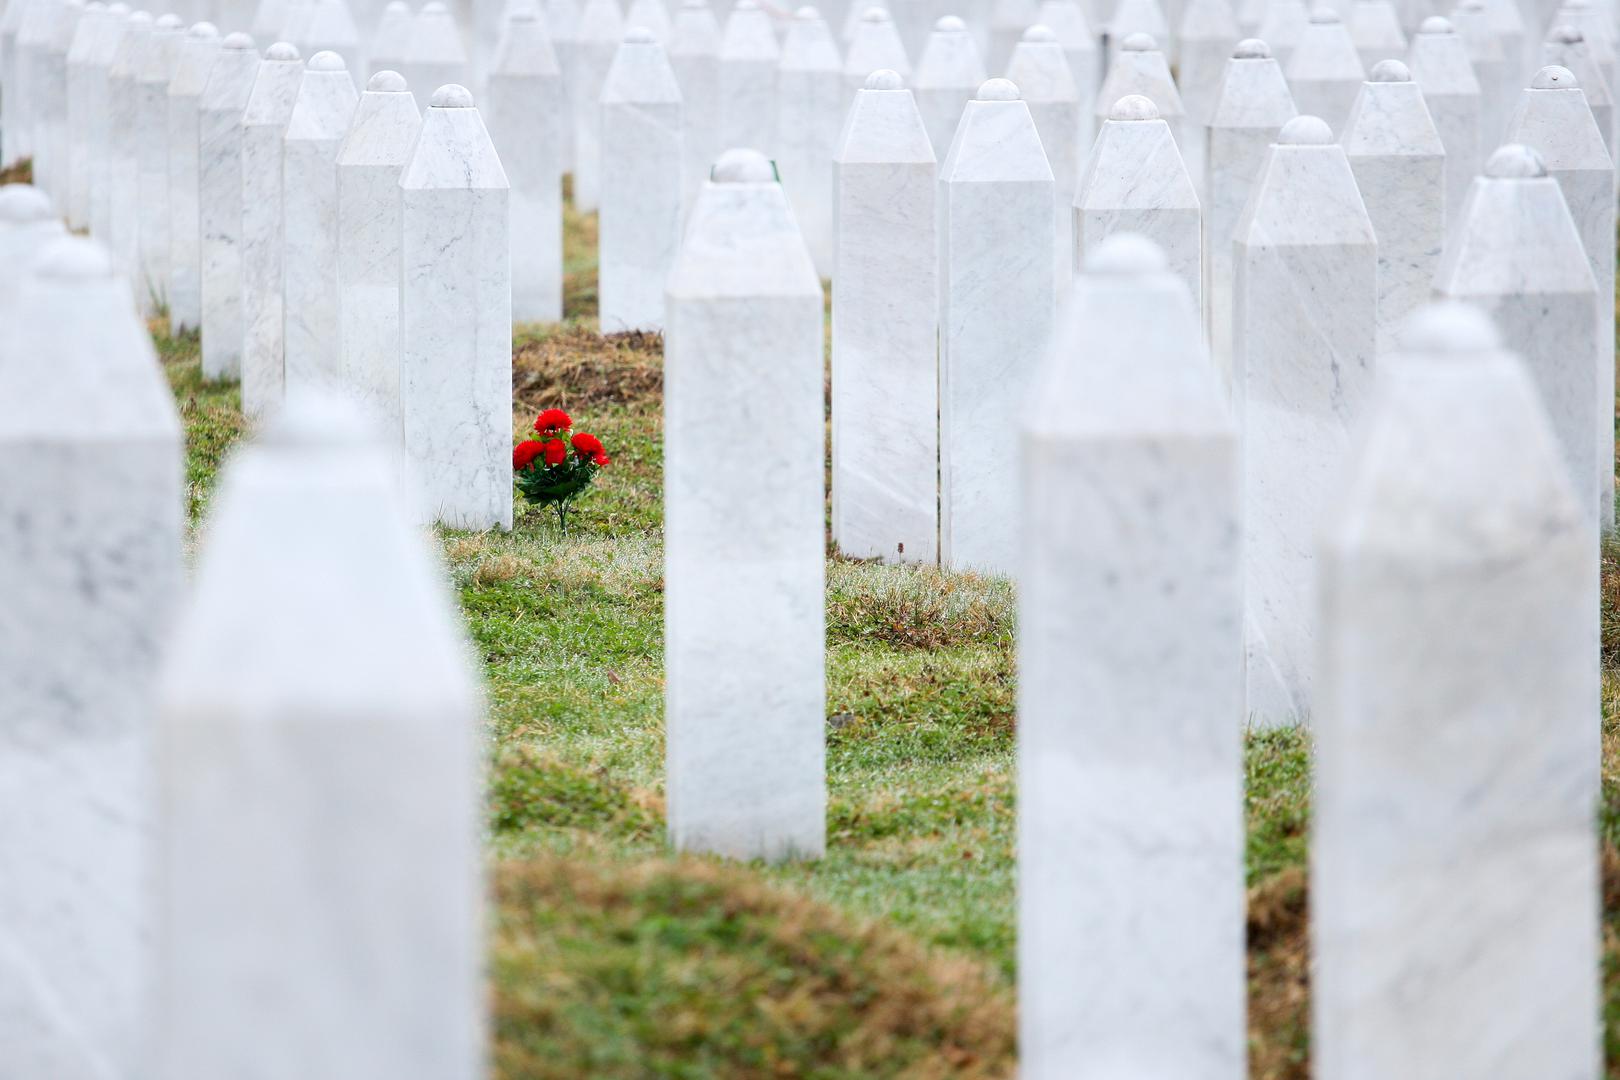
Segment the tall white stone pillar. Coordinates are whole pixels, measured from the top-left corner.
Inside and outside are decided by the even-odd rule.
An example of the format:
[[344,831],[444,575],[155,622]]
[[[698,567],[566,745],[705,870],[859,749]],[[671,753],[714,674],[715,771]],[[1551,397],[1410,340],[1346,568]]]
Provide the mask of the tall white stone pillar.
[[600,183],[601,91],[624,30],[617,0],[587,0],[582,12],[575,49],[575,81],[569,88],[575,118],[573,184],[572,190],[574,205],[582,212],[593,212],[598,208]]
[[283,308],[285,295],[284,186],[284,136],[305,68],[296,46],[278,41],[265,52],[243,118],[241,244],[244,339],[241,378],[243,410],[250,418],[259,416],[282,400],[285,388],[285,346]]
[[1335,133],[1341,132],[1346,119],[1367,74],[1348,31],[1336,11],[1322,4],[1314,10],[1298,44],[1289,57],[1286,72],[1292,96],[1301,112],[1323,118]]
[[821,277],[830,277],[833,269],[833,240],[834,156],[845,119],[840,55],[830,30],[816,7],[799,7],[784,39],[778,70],[778,108],[775,141],[779,173],[805,240]]
[[1076,140],[1080,122],[1079,95],[1061,47],[1050,28],[1038,24],[1025,31],[1006,67],[1006,78],[1016,85],[1033,118],[1054,178],[1054,250],[1056,281],[1060,290],[1066,287],[1071,275],[1073,243],[1073,217],[1069,205],[1075,194],[1080,175],[1081,150]]
[[935,156],[942,159],[947,152],[966,103],[971,100],[987,75],[972,34],[958,16],[943,16],[935,23],[918,62],[912,92],[929,134]]
[[1425,19],[1411,40],[1407,61],[1411,75],[1420,87],[1446,151],[1447,221],[1459,220],[1464,201],[1481,157],[1481,85],[1476,78],[1463,41],[1446,19],[1435,16]]
[[201,366],[205,379],[239,378],[244,334],[241,248],[243,224],[243,115],[261,62],[251,37],[238,31],[225,36],[199,101],[199,208],[201,259]]
[[201,325],[201,286],[199,117],[201,96],[222,44],[219,33],[212,23],[198,22],[189,29],[179,50],[174,76],[169,85],[167,127],[170,232],[168,298],[170,332],[174,334]]
[[669,54],[683,97],[683,202],[688,211],[708,177],[709,169],[719,153],[720,97],[719,70],[720,30],[708,0],[683,0],[673,22]]

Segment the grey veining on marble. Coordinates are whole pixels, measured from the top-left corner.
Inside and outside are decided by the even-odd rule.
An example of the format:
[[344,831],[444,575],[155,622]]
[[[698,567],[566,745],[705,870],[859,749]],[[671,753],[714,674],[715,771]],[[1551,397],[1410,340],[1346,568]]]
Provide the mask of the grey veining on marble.
[[1394,348],[1396,332],[1409,315],[1428,298],[1446,233],[1445,150],[1420,91],[1405,65],[1397,60],[1385,60],[1376,65],[1353,105],[1340,138],[1378,240],[1378,356]]
[[1066,289],[1071,275],[1074,221],[1069,205],[1079,182],[1082,149],[1076,140],[1080,124],[1079,95],[1062,48],[1051,28],[1038,24],[1025,31],[1006,67],[1006,78],[1015,84],[1033,119],[1054,178],[1054,254],[1057,289]]
[[719,54],[721,37],[719,25],[707,0],[683,0],[674,20],[669,55],[683,97],[683,204],[689,210],[707,178],[709,170],[720,151],[719,137],[720,113]]
[[1342,131],[1346,118],[1367,74],[1348,31],[1336,12],[1324,5],[1313,11],[1298,44],[1290,54],[1285,69],[1293,99],[1301,113],[1318,116],[1326,121],[1335,133]]
[[939,336],[941,561],[945,566],[1006,575],[1015,571],[1022,534],[1018,519],[1017,462],[987,451],[1016,430],[1030,380],[1049,343],[1055,316],[1056,284],[1049,229],[1055,212],[1053,176],[1029,111],[1011,81],[988,80],[967,107],[939,173],[937,201],[940,271],[940,332]]
[[1540,62],[1544,65],[1556,65],[1571,70],[1585,96],[1612,160],[1616,149],[1616,116],[1614,92],[1602,78],[1601,71],[1594,61],[1582,31],[1572,26],[1561,25],[1552,29],[1542,47]]
[[240,375],[244,332],[241,247],[243,221],[242,118],[260,63],[252,38],[239,32],[226,35],[199,101],[199,200],[202,316],[201,329],[202,373],[208,379],[235,378]]
[[312,55],[304,71],[287,122],[283,143],[283,303],[282,307],[285,385],[287,393],[298,393],[317,385],[340,384],[341,331],[339,309],[337,156],[358,102],[358,93],[340,55],[325,50]]
[[776,159],[781,180],[819,275],[828,279],[833,272],[834,186],[834,159],[844,122],[842,67],[838,47],[827,24],[815,7],[799,7],[784,36],[778,71]]
[[1593,812],[1598,800],[1597,574],[1592,534],[1562,473],[1559,450],[1521,359],[1505,350],[1486,318],[1466,304],[1426,308],[1407,330],[1404,352],[1387,362],[1321,546],[1321,668],[1314,732],[1311,870],[1313,1057],[1321,1078],[1555,1077],[1594,1080],[1601,1075],[1599,881]]
[[[401,175],[421,126],[421,115],[413,96],[398,73],[385,71],[373,76],[361,96],[337,157],[338,211],[338,268],[341,339],[340,371],[342,384],[387,424],[396,446],[399,442],[400,340]],[[498,82],[492,74],[492,94]]]
[[1509,143],[1497,149],[1473,185],[1460,220],[1452,225],[1434,284],[1437,296],[1472,302],[1493,318],[1507,347],[1525,360],[1552,422],[1584,518],[1595,530],[1600,508],[1598,497],[1600,415],[1607,417],[1609,406],[1598,401],[1598,307],[1597,286],[1579,232],[1558,181],[1548,175],[1543,161],[1533,149]]
[[[159,701],[160,858],[155,875],[158,932],[160,1077],[343,1077],[347,1080],[476,1080],[485,1075],[483,876],[482,705],[460,623],[444,586],[444,570],[400,505],[391,456],[353,406],[297,397],[226,464],[192,594],[164,670]],[[280,1018],[275,1039],[258,1038],[268,1014]]]
[[198,22],[190,28],[179,49],[174,76],[168,88],[167,144],[168,152],[170,232],[168,295],[170,333],[200,326],[201,301],[199,110],[202,92],[220,50],[220,35],[212,23]]
[[[825,739],[823,309],[821,286],[788,204],[767,160],[755,150],[732,150],[721,155],[693,210],[666,294],[664,431],[665,523],[664,646],[668,836],[677,850],[770,861],[821,856],[826,843]],[[749,452],[716,469],[714,459],[714,417],[743,415],[753,418]],[[746,543],[739,543],[739,523],[748,528]]]
[[973,36],[961,18],[954,16],[942,16],[929,36],[916,67],[915,79],[911,80],[913,96],[926,126],[936,158],[941,158],[947,152],[964,107],[988,76],[979,55]]
[[530,10],[520,8],[508,19],[490,69],[483,115],[511,186],[513,315],[517,322],[557,322],[563,316],[562,183],[565,146],[573,127],[557,59],[542,22]]
[[1066,305],[1050,352],[1035,375],[1021,427],[1023,547],[1018,585],[1018,961],[1020,1073],[1026,1080],[1114,1080],[1126,1076],[1242,1080],[1246,1077],[1244,891],[1241,493],[1237,433],[1201,339],[1198,309],[1150,241],[1119,234],[1094,250]]
[[935,177],[937,166],[923,115],[897,73],[879,70],[858,93],[837,154],[837,237],[831,320],[832,534],[841,551],[853,557],[927,563],[938,562],[938,273]]
[[400,407],[403,433],[418,519],[464,529],[510,529],[513,519],[511,385],[511,300],[509,183],[470,93],[453,84],[436,90],[400,182],[403,194],[401,267]]
[[1138,33],[1127,38],[1113,51],[1112,61],[1102,87],[1096,98],[1095,117],[1098,124],[1107,119],[1115,102],[1128,95],[1138,94],[1149,98],[1158,109],[1161,117],[1174,126],[1179,126],[1185,109],[1165,57],[1148,35]]
[[1283,125],[1297,113],[1280,66],[1263,41],[1247,38],[1236,47],[1223,75],[1205,132],[1205,181],[1203,197],[1203,244],[1208,334],[1214,359],[1231,395],[1237,392],[1232,362],[1233,270],[1233,239],[1236,227],[1269,148]]
[[[1601,298],[1614,295],[1616,214],[1614,166],[1581,89],[1569,69],[1555,66],[1541,69],[1520,96],[1520,102],[1508,124],[1506,139],[1534,149],[1560,188],[1579,235]],[[1598,468],[1597,489],[1599,522],[1605,532],[1613,531],[1615,521],[1613,416],[1600,404],[1615,398],[1615,312],[1613,304],[1598,302],[1596,339]]]
[[682,217],[682,100],[676,78],[662,47],[643,26],[630,28],[606,80],[603,95],[599,297],[602,333],[633,331],[659,332],[663,329],[665,284],[680,245]]
[[283,399],[285,388],[285,347],[283,306],[285,297],[284,176],[285,132],[306,66],[294,45],[279,41],[267,49],[242,118],[241,186],[242,208],[240,213],[243,334],[241,373],[243,410],[248,417],[258,417]]
[[1351,37],[1364,68],[1370,72],[1377,63],[1387,59],[1399,59],[1406,56],[1409,45],[1393,0],[1352,0],[1347,23]]
[[1144,237],[1158,248],[1156,259],[1182,282],[1197,309],[1202,312],[1201,212],[1199,200],[1168,124],[1159,116],[1156,107],[1145,97],[1133,95],[1116,102],[1112,115],[1103,124],[1080,179],[1069,211],[1073,220],[1074,242],[1071,258],[1075,272],[1111,237],[1123,233]]
[[1375,380],[1377,280],[1377,240],[1345,154],[1322,119],[1301,115],[1285,124],[1266,158],[1234,233],[1234,369],[1244,457],[1247,667],[1247,711],[1251,725],[1264,728],[1304,723],[1312,708],[1312,671],[1315,652],[1315,535],[1332,501],[1335,481]]
[[1481,159],[1482,138],[1481,117],[1481,86],[1474,73],[1464,42],[1447,20],[1433,15],[1413,34],[1406,60],[1410,72],[1420,87],[1446,151],[1447,221],[1459,220],[1464,201]]
[[0,739],[0,1076],[46,1078],[149,1076],[151,902],[149,897],[152,725],[150,691],[184,581],[185,492],[182,433],[171,394],[126,282],[113,274],[106,250],[91,240],[63,237],[43,252],[16,302],[27,318],[7,318],[0,338],[0,596]]
[[599,203],[601,149],[601,91],[624,31],[618,0],[585,0],[574,50],[575,78],[569,89],[575,124],[574,137],[573,197],[576,206],[584,213],[597,210]]

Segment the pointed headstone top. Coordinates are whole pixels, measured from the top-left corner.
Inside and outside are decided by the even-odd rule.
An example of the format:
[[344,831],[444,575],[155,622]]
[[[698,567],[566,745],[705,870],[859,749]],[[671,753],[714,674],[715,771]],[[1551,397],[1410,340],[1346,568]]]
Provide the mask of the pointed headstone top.
[[435,90],[430,100],[430,106],[435,108],[456,109],[470,109],[474,107],[474,100],[469,90],[465,87],[458,84],[447,84]]
[[1277,144],[1284,146],[1305,146],[1328,145],[1333,143],[1333,134],[1328,124],[1317,116],[1301,115],[1291,119],[1282,126],[1277,137]]
[[1152,100],[1142,95],[1128,95],[1121,98],[1111,106],[1108,119],[1118,121],[1139,121],[1160,119],[1160,112]]
[[1373,68],[1367,81],[1381,83],[1403,83],[1412,81],[1410,71],[1405,64],[1398,60],[1387,59],[1377,63]]
[[1543,159],[1535,150],[1521,144],[1508,144],[1500,147],[1492,153],[1485,166],[1484,176],[1494,179],[1531,179],[1547,177],[1547,172]]
[[1539,90],[1566,89],[1578,88],[1578,84],[1573,72],[1563,67],[1555,65],[1548,65],[1538,70],[1533,77],[1530,88]]

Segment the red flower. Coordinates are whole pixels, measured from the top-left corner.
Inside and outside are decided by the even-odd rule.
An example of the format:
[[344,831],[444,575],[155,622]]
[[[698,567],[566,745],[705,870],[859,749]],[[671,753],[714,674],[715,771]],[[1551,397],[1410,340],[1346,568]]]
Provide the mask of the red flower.
[[603,452],[597,452],[592,459],[593,463],[599,467],[608,465],[611,461],[611,458]]
[[567,456],[567,450],[565,444],[560,439],[552,439],[545,443],[543,449],[544,460],[547,466],[553,466],[561,464]]
[[604,449],[603,445],[599,439],[593,435],[582,432],[573,435],[571,441],[572,446],[576,454],[582,459],[594,459],[594,457],[603,453]]
[[571,428],[571,419],[565,411],[560,409],[546,409],[539,414],[534,425],[536,431],[547,434],[564,430]]
[[520,471],[529,467],[536,457],[542,453],[543,444],[537,441],[523,441],[514,447],[512,463],[515,471]]

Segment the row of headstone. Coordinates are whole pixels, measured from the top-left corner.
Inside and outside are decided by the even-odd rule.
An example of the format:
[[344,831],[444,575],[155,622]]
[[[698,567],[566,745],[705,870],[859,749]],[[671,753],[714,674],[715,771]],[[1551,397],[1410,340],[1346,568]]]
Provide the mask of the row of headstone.
[[[1514,353],[1477,305],[1450,302],[1418,309],[1382,365],[1331,477],[1338,496],[1309,546],[1321,568],[1307,601],[1319,626],[1310,849],[1312,1057],[1320,1076],[1600,1076],[1597,839],[1598,733],[1594,534],[1529,359]],[[1198,330],[1197,306],[1164,252],[1146,238],[1118,233],[1090,253],[1036,380],[1021,435],[1026,556],[1019,578],[1019,984],[1021,1076],[1067,1080],[1132,1075],[1247,1077],[1242,742],[1246,491],[1254,482],[1240,434]],[[1298,175],[1323,179],[1331,145],[1299,139],[1280,145]],[[1480,184],[1552,188],[1546,177],[1504,176],[1500,162]]]
[[[481,1074],[483,1015],[478,697],[439,569],[401,506],[388,447],[340,400],[300,397],[225,468],[192,586],[183,577],[186,495],[182,425],[130,287],[101,243],[65,235],[58,215],[37,188],[0,187],[0,509],[0,585],[7,599],[0,622],[0,906],[0,1074],[10,1077],[307,1075],[472,1079]],[[275,1039],[251,1037],[275,1015]],[[380,618],[392,629],[385,644],[371,630]]]

